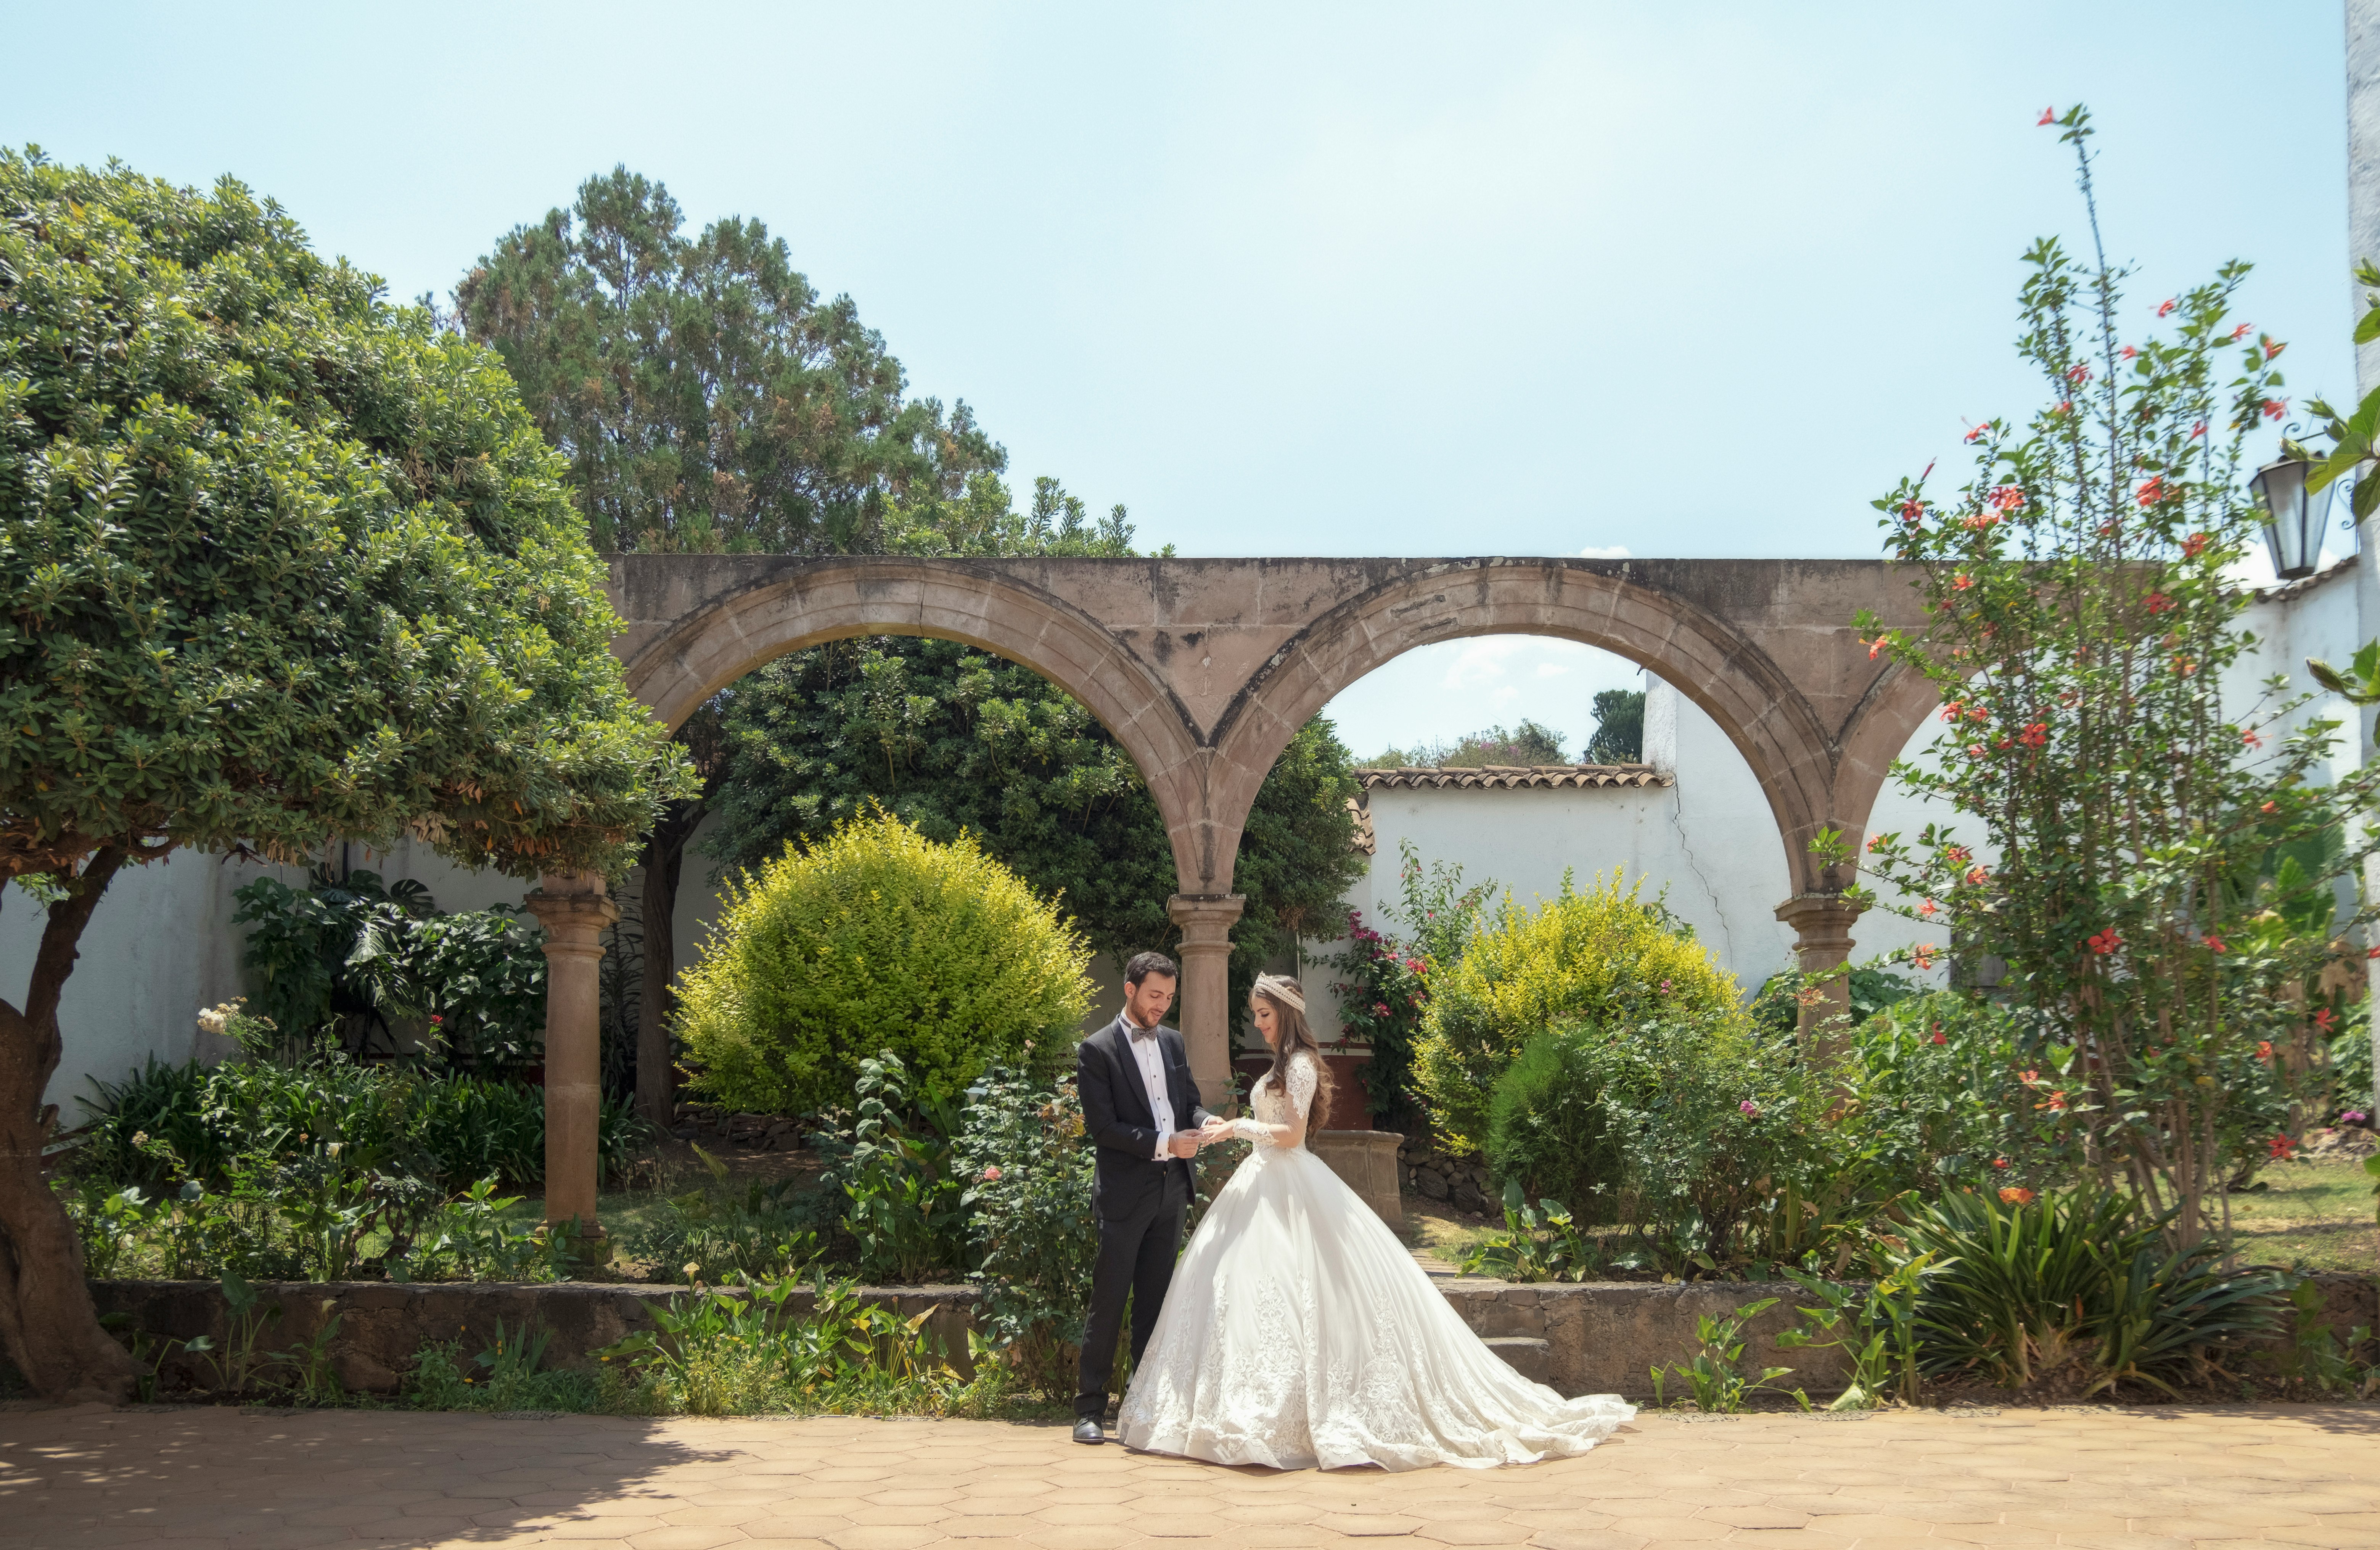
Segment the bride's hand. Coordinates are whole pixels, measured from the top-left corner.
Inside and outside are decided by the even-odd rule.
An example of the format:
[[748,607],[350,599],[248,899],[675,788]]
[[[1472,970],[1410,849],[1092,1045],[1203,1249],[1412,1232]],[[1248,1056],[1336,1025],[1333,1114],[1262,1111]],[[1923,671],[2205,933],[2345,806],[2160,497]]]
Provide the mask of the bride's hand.
[[1232,1122],[1227,1120],[1210,1117],[1201,1128],[1198,1133],[1202,1144],[1209,1144],[1232,1138]]

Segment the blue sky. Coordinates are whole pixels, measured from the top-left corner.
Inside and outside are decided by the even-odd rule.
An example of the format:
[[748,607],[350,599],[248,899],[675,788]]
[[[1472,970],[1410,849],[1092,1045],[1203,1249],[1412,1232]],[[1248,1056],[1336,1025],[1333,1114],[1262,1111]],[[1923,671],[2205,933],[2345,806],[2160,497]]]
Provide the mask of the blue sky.
[[[1127,503],[1144,540],[1191,553],[1863,555],[1876,551],[1870,500],[1903,472],[1955,453],[1965,423],[2036,401],[2010,350],[2018,255],[2036,233],[2082,234],[2069,160],[2035,116],[2082,99],[2098,114],[2102,208],[2112,255],[2137,263],[2136,313],[2235,254],[2255,261],[2242,316],[2290,343],[2290,391],[2351,398],[2340,8],[2336,0],[2036,5],[1298,6],[72,6],[11,3],[0,14],[17,67],[0,98],[0,139],[203,184],[228,171],[293,210],[320,245],[382,274],[397,296],[443,291],[503,232],[567,200],[582,177],[622,162],[666,183],[696,223],[731,212],[764,219],[822,291],[849,293],[906,365],[914,392],[966,400],[1010,453],[1016,485],[1053,473],[1097,506]],[[1554,642],[1455,643],[1385,668],[1333,707],[1358,753],[1533,715],[1584,738],[1593,690],[1635,680],[1627,663]]]

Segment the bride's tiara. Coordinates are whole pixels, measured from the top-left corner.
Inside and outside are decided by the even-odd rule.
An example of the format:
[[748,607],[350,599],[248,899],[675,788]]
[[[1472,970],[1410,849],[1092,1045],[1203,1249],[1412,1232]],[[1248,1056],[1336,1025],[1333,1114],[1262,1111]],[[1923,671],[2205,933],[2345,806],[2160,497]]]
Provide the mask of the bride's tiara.
[[1303,1016],[1306,1010],[1303,994],[1296,982],[1287,977],[1260,973],[1255,983],[1255,990],[1294,1009]]

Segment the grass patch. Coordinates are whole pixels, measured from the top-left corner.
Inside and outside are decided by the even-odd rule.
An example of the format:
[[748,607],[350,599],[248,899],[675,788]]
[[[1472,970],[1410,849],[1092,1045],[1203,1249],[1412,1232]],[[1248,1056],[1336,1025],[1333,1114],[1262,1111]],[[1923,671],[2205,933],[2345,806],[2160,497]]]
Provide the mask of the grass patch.
[[2359,1159],[2276,1162],[2261,1170],[2257,1181],[2265,1187],[2231,1196],[2235,1250],[2243,1262],[2370,1274],[2380,1265],[2380,1223],[2375,1223],[2373,1181]]

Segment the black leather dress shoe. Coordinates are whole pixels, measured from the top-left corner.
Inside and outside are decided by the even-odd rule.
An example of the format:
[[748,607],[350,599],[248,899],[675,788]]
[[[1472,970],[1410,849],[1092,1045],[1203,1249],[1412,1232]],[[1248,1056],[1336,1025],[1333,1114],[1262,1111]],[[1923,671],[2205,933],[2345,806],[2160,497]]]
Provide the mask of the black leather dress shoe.
[[1076,1422],[1072,1434],[1073,1440],[1078,1444],[1094,1445],[1102,1444],[1105,1440],[1100,1422],[1097,1419],[1086,1417]]

